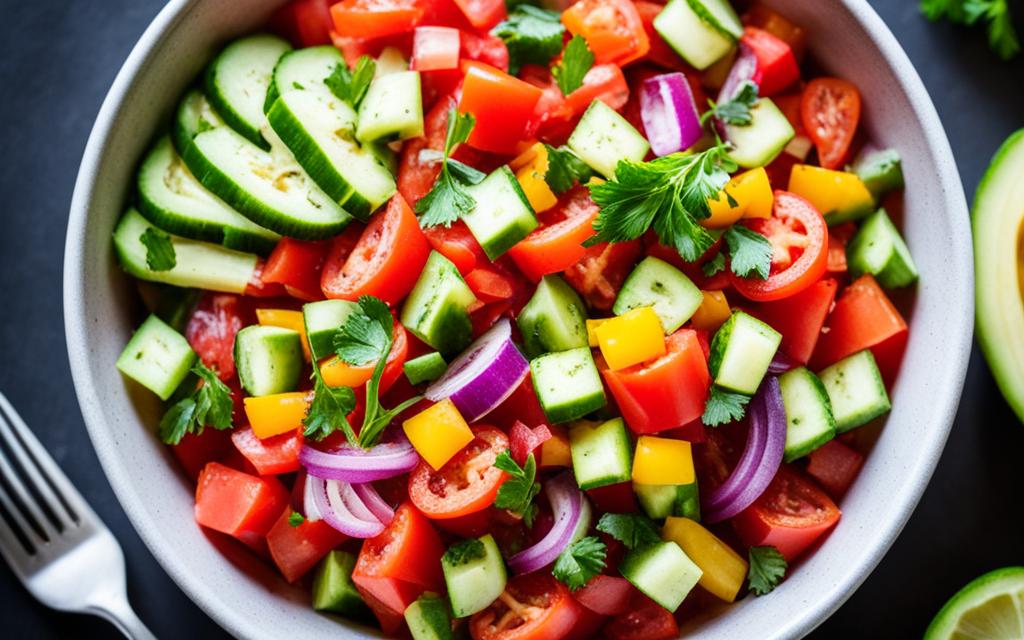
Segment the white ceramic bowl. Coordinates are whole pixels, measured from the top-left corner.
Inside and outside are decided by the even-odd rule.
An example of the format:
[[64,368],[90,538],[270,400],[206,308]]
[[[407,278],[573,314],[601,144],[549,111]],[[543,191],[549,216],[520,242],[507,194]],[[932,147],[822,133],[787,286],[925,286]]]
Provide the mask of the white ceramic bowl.
[[[118,75],[102,107],[85,151],[72,203],[65,254],[65,331],[76,389],[89,432],[107,476],[137,531],[172,578],[204,611],[235,636],[251,639],[373,637],[375,632],[313,613],[306,591],[288,585],[273,572],[241,554],[221,553],[193,522],[193,489],[180,475],[166,448],[154,437],[159,407],[152,395],[132,392],[113,365],[140,317],[134,289],[116,265],[111,248],[111,231],[130,198],[135,167],[151,138],[165,125],[178,97],[222,43],[261,25],[279,0],[171,0],[144,33]],[[893,410],[857,482],[842,503],[843,520],[814,554],[807,558],[770,597],[748,598],[719,615],[694,623],[703,639],[792,638],[806,634],[835,610],[871,572],[903,527],[932,474],[954,416],[966,370],[973,320],[971,243],[963,192],[947,140],[922,82],[888,29],[864,0],[776,0],[770,3],[807,29],[812,56],[824,69],[855,82],[864,96],[865,120],[871,139],[902,152],[907,183],[905,234],[922,276],[910,315],[910,340],[899,378],[893,391]]]

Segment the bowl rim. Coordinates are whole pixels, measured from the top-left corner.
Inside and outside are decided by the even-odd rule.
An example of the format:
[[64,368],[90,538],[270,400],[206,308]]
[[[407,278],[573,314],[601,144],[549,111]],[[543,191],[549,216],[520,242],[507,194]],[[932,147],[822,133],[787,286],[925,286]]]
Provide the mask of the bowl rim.
[[[89,367],[88,325],[83,312],[86,292],[78,271],[85,254],[84,241],[89,209],[97,181],[97,170],[126,95],[149,65],[151,57],[178,24],[203,0],[168,0],[140,37],[116,76],[102,104],[85,147],[72,198],[65,245],[63,281],[65,336],[74,386],[90,438],[108,480],[131,523],[151,553],[179,588],[208,616],[235,637],[258,635],[258,625],[232,609],[217,606],[217,596],[200,577],[183,570],[163,541],[161,533],[146,516],[140,496],[128,489],[129,477],[118,455],[115,441],[105,427],[104,414]],[[945,188],[942,200],[951,226],[953,246],[958,247],[953,266],[964,267],[964,299],[958,301],[968,313],[950,318],[952,332],[946,336],[950,358],[945,382],[948,388],[935,399],[942,422],[919,450],[915,467],[909,471],[917,480],[910,491],[894,497],[896,516],[883,526],[857,568],[832,585],[828,591],[789,619],[775,637],[800,637],[810,632],[839,608],[869,576],[901,532],[929,483],[952,427],[965,380],[973,332],[974,313],[972,248],[969,221],[962,184],[948,140],[928,92],[908,57],[884,21],[865,0],[838,0],[860,24],[902,85],[920,123],[926,143],[934,152],[938,182]]]

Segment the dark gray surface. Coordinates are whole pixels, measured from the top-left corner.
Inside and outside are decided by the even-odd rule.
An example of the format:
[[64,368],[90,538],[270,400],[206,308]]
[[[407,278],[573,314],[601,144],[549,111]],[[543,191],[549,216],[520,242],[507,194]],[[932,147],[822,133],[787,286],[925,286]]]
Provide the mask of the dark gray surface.
[[[181,593],[155,562],[129,524],[100,469],[81,421],[67,364],[62,321],[61,275],[65,222],[78,164],[94,117],[113,78],[130,49],[162,4],[157,0],[5,0],[1,3],[0,40],[4,51],[0,68],[0,141],[8,155],[0,176],[3,227],[0,231],[0,386],[120,540],[126,552],[131,598],[141,616],[161,638],[223,637],[224,633]],[[1024,433],[995,390],[990,374],[975,352],[957,422],[931,485],[905,530],[876,571],[842,609],[813,635],[823,638],[910,638],[919,636],[936,610],[963,583],[989,569],[1021,562],[1024,492],[1017,465],[1024,450]],[[972,193],[989,158],[1002,139],[1024,123],[1019,67],[1000,63],[986,51],[982,35],[922,21],[911,0],[872,1],[908,52],[930,90],[951,141],[968,194]],[[34,602],[4,567],[0,566],[0,636],[16,638],[116,638],[114,630],[96,619],[52,612]]]

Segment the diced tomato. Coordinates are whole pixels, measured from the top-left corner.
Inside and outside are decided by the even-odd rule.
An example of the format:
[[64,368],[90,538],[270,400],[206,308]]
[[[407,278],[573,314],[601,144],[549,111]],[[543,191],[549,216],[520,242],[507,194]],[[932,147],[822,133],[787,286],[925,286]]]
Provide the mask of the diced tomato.
[[534,282],[539,281],[544,275],[561,272],[580,262],[589,253],[582,243],[594,234],[592,225],[598,214],[598,208],[591,198],[586,187],[579,185],[571,189],[561,196],[556,206],[542,215],[541,225],[509,250],[509,255],[523,273]]
[[331,527],[324,520],[312,521],[304,520],[297,526],[292,526],[289,519],[294,512],[290,509],[285,509],[267,534],[267,542],[272,559],[288,582],[294,582],[310,570],[330,551],[346,540],[346,536]]
[[860,453],[838,440],[833,439],[809,454],[807,473],[820,484],[833,499],[838,500],[845,494],[856,477],[864,463],[864,456]]
[[352,574],[352,579],[361,594],[369,594],[391,610],[404,612],[405,608],[425,591],[440,592],[443,587],[440,559],[444,552],[444,547],[438,534],[427,519],[411,504],[405,503],[396,510],[394,519],[381,534],[364,542]]
[[347,64],[354,68],[362,56],[379,57],[383,50],[389,47],[397,48],[406,56],[411,55],[412,45],[411,31],[379,37],[359,37],[345,36],[331,30],[331,39],[334,46],[340,50]]
[[629,611],[613,619],[603,630],[603,637],[609,640],[670,640],[679,637],[679,630],[677,622],[671,613],[650,599],[637,592],[630,603]]
[[619,615],[626,612],[629,607],[630,600],[635,590],[629,581],[622,577],[599,574],[595,576],[582,588],[575,592],[574,596],[583,606],[599,614],[609,616]]
[[186,433],[179,443],[170,447],[173,453],[189,478],[195,481],[207,463],[221,460],[232,448],[230,431],[205,428],[201,434]]
[[760,28],[787,43],[798,60],[803,56],[806,44],[806,35],[803,29],[760,2],[755,2],[743,16],[744,24]]
[[583,36],[594,55],[596,64],[613,63],[621,66],[645,56],[651,47],[639,12],[631,0],[580,0],[562,12],[562,22],[571,34]]
[[269,257],[262,274],[262,280],[267,283],[278,283],[284,286],[289,295],[307,301],[322,300],[324,296],[320,286],[320,278],[326,256],[330,245],[327,241],[303,241],[285,237],[281,239]]
[[890,384],[894,379],[906,344],[908,331],[904,319],[871,275],[864,275],[849,285],[839,296],[826,322],[828,329],[821,337],[811,359],[812,369],[819,370],[863,349],[871,349],[884,379]]
[[381,37],[409,32],[416,25],[423,15],[425,9],[415,0],[343,0],[331,6],[330,10],[335,30],[339,35],[364,39]]
[[233,294],[208,292],[203,294],[186,327],[185,336],[205,366],[215,371],[222,380],[227,380],[235,376],[234,347],[235,336],[239,330],[255,321],[239,296]]
[[465,276],[475,268],[477,264],[485,265],[490,264],[483,249],[462,220],[454,222],[450,228],[440,225],[424,229],[424,233],[432,248],[440,253],[453,262],[461,274]]
[[[665,431],[663,436],[686,441],[693,443],[704,443],[707,439],[707,429],[700,419],[696,419],[678,428]],[[698,331],[698,342],[701,343],[702,351],[704,353],[704,344],[707,341],[702,342]],[[708,357],[705,351],[705,359]]]
[[438,26],[451,27],[463,30],[469,30],[473,28],[459,6],[452,0],[417,0],[424,8],[424,13],[418,25],[427,26]]
[[338,243],[332,246],[323,270],[321,281],[322,288],[327,297],[354,300],[363,295],[373,295],[394,306],[411,291],[429,255],[430,246],[421,230],[417,219],[401,194],[395,194],[384,211],[374,215],[351,252],[344,257]]
[[301,428],[294,432],[271,437],[263,440],[256,436],[249,426],[235,430],[231,435],[231,440],[240,453],[254,466],[261,476],[289,473],[296,471],[300,468],[299,459],[299,453],[304,441]]
[[509,435],[511,456],[520,466],[524,465],[529,453],[537,454],[537,449],[553,435],[545,423],[532,428],[517,420],[513,425]]
[[618,370],[611,370],[599,354],[596,359],[599,369],[630,429],[637,434],[653,433],[686,425],[702,416],[711,381],[706,362],[695,332],[690,329],[680,329],[666,339],[667,353],[654,360]]
[[580,607],[579,610],[580,615],[577,621],[567,635],[564,636],[564,640],[588,640],[598,636],[598,633],[607,618],[584,607]]
[[[547,573],[538,572],[518,576],[509,580],[503,596],[482,611],[473,615],[469,622],[470,632],[474,640],[555,640],[566,637],[580,619],[583,609],[574,599],[566,586]],[[510,603],[518,603],[511,608]]]
[[564,276],[568,283],[579,292],[592,308],[602,310],[610,309],[623,282],[630,272],[642,249],[640,239],[623,242],[597,244],[586,249],[582,258],[577,262],[565,270]]
[[488,33],[479,33],[464,30],[461,35],[461,53],[463,60],[480,62],[503,71],[509,70],[509,57],[508,50],[503,40]]
[[856,231],[856,225],[851,222],[830,226],[829,233],[828,258],[826,272],[837,277],[845,276],[848,270],[848,266],[846,256],[846,246],[850,239]]
[[488,421],[505,430],[510,430],[516,421],[521,421],[528,426],[536,426],[547,423],[547,419],[539,403],[529,373],[524,380],[506,400],[488,414]]
[[823,279],[801,292],[781,300],[763,303],[750,309],[751,313],[771,326],[782,334],[781,351],[800,364],[807,364],[819,339],[823,325],[835,298],[837,283],[832,279]]
[[371,593],[367,591],[360,590],[360,594],[364,601],[377,619],[384,633],[390,635],[395,634],[406,625],[403,613],[394,610],[386,605]]
[[741,44],[755,56],[757,63],[754,79],[759,88],[759,95],[771,96],[785,89],[799,80],[800,72],[794,53],[787,43],[769,32],[749,25],[740,40]]
[[462,11],[471,24],[478,30],[488,31],[507,16],[504,0],[454,0],[456,4]]
[[817,148],[820,165],[828,169],[840,169],[848,158],[851,144],[858,127],[861,109],[861,96],[855,85],[845,80],[835,78],[826,77],[814,79],[807,83],[802,96],[801,111],[804,127]]
[[473,62],[465,64],[466,72],[458,108],[460,113],[470,113],[475,117],[475,124],[466,143],[475,148],[502,154],[513,154],[522,140],[541,93],[540,89],[494,67],[481,63]]
[[268,283],[264,282],[262,276],[266,261],[259,257],[253,274],[243,294],[248,297],[259,298],[267,298],[278,297],[287,295],[287,293],[282,285],[275,283]]
[[630,513],[638,510],[639,508],[631,482],[626,482],[614,484],[587,490],[587,494],[596,509],[603,512],[620,513]]
[[331,43],[330,32],[333,26],[329,9],[329,0],[291,0],[275,12],[271,19],[271,24],[297,47],[308,47],[320,45],[326,45]]
[[482,263],[465,275],[465,280],[477,299],[485,303],[500,301],[507,301],[516,306],[520,306],[525,303],[529,293],[526,281],[519,272],[501,261],[494,263]]
[[626,103],[630,94],[626,79],[621,69],[616,64],[599,64],[590,68],[584,76],[582,85],[567,96],[563,95],[548,68],[535,65],[525,65],[520,72],[520,77],[525,81],[539,88],[542,92],[524,137],[534,137],[555,146],[564,144],[582,115],[595,99],[600,100],[613,109],[620,110]]
[[410,63],[410,69],[423,72],[437,70],[458,69],[460,53],[460,35],[459,30],[451,27],[431,26],[418,26],[414,32],[413,47],[413,53]]
[[253,547],[259,546],[278,517],[288,506],[289,494],[280,481],[272,477],[257,477],[235,470],[216,462],[211,462],[200,472],[196,492],[195,517],[199,525],[230,535]]
[[812,482],[790,466],[783,465],[765,492],[749,507],[733,518],[733,525],[745,545],[752,546],[774,545],[787,561],[792,562],[809,546],[838,522],[841,512],[832,500]]
[[509,448],[509,438],[495,427],[479,425],[474,427],[475,438],[438,470],[434,471],[426,462],[422,462],[409,476],[409,497],[420,512],[432,519],[450,519],[481,511],[493,503],[499,487],[507,477],[504,472],[493,466],[497,455]]

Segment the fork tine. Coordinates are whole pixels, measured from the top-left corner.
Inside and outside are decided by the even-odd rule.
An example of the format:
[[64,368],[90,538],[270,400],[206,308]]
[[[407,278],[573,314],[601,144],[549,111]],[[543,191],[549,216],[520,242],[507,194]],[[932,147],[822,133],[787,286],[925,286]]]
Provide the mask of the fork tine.
[[[53,540],[56,534],[56,530],[53,524],[43,512],[36,499],[28,490],[17,472],[2,451],[0,451],[0,489],[6,484],[12,490],[15,498],[22,507],[21,514],[28,520],[29,528],[24,531],[28,535],[47,541]],[[17,506],[12,499],[10,504],[3,505],[14,513],[18,512]],[[0,414],[0,435],[3,435],[4,421]]]
[[0,484],[0,513],[6,513],[19,529],[22,535],[21,539],[4,518],[0,516],[0,557],[3,557],[20,578],[24,579],[26,573],[29,557],[35,554],[40,541],[13,502],[4,487]]
[[58,521],[56,525],[62,530],[68,529],[80,521],[81,506],[84,500],[59,468],[4,395],[0,392],[0,436],[11,449],[32,485],[45,502],[48,509]]

